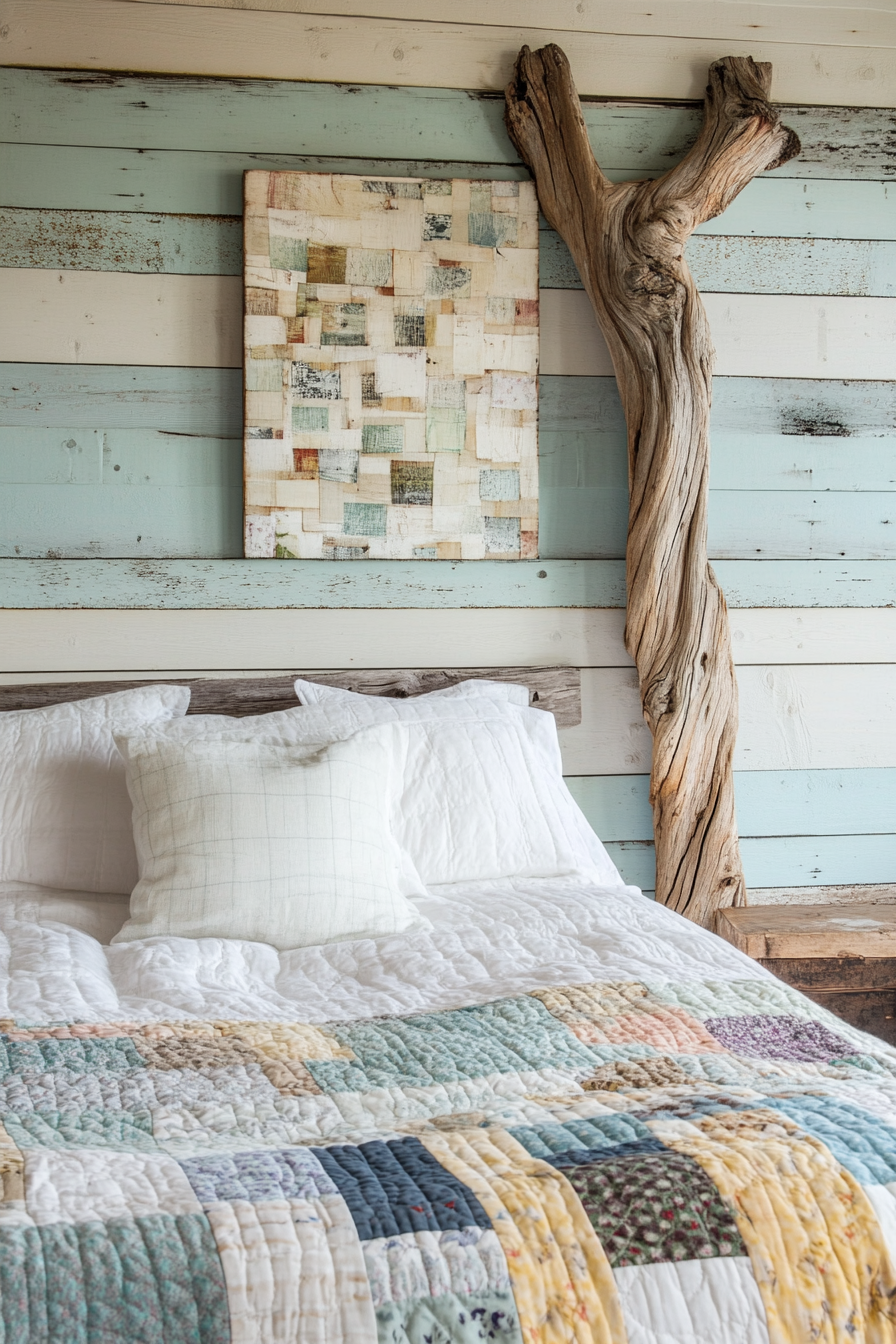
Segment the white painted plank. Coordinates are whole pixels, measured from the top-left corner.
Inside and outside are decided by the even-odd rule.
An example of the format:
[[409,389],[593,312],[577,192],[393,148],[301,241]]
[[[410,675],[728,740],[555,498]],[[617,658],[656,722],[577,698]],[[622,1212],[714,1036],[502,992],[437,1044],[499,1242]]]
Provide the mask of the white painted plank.
[[[202,667],[240,670],[291,667],[415,667],[564,664],[588,668],[631,668],[633,664],[623,645],[625,611],[618,608],[552,607],[433,608],[313,607],[278,609],[6,609],[0,612],[0,672],[95,672]],[[896,608],[753,608],[730,613],[735,661],[739,666],[869,664],[896,665]]]
[[182,611],[146,610],[5,610],[0,613],[0,672],[116,671],[199,667],[225,669],[423,667],[513,665],[631,665],[622,643],[624,612],[618,609],[528,608],[388,610],[319,608],[302,610]]
[[[0,360],[13,361],[214,367],[241,366],[241,279],[235,276],[145,275],[119,272],[55,271],[26,268],[0,268],[0,302],[6,317],[0,337]],[[772,377],[891,379],[896,371],[896,299],[765,295],[708,294],[704,296],[718,355],[716,372],[721,375]],[[541,290],[541,373],[587,376],[612,374],[611,360],[585,293],[577,290]]]
[[242,362],[241,339],[242,279],[234,276],[177,276],[75,271],[52,271],[0,268],[0,308],[5,313],[0,335],[0,360],[94,364],[179,365],[197,367],[239,367]]
[[740,695],[740,728],[734,766],[738,769],[807,769],[889,767],[896,765],[896,668],[892,665],[858,665],[756,666],[738,668]]
[[[755,666],[739,668],[740,726],[734,763],[737,770],[842,769],[896,766],[896,669],[891,665],[815,666]],[[600,773],[613,774],[644,773],[650,769],[651,743],[648,730],[641,719],[635,672],[620,668],[582,671],[583,721],[579,727],[561,730],[565,771],[570,774]]]
[[[553,0],[550,17],[556,30],[572,33],[624,33],[633,35],[712,38],[723,41],[740,40],[804,43],[809,32],[814,44],[854,46],[896,46],[896,14],[868,5],[861,0],[829,7],[810,0],[781,4],[704,0],[652,0],[650,8],[606,0]],[[433,0],[137,0],[141,3],[194,4],[218,8],[367,17],[416,21],[438,18],[443,7]],[[476,25],[541,27],[545,16],[544,0],[452,0],[451,17],[455,22]]]
[[786,609],[755,608],[729,612],[735,662],[739,665],[778,664],[896,663],[896,608],[861,609]]
[[[722,375],[798,378],[892,379],[896,370],[896,300],[836,297],[703,294],[717,356],[715,373]],[[613,372],[609,354],[585,292],[574,290],[541,290],[542,374],[603,375]]]
[[[552,28],[502,27],[454,23],[219,9],[210,23],[207,9],[197,5],[134,4],[124,0],[6,0],[1,58],[5,64],[37,67],[135,71],[500,90],[507,84],[518,49],[556,40],[567,48],[581,94],[635,98],[703,98],[707,66],[720,55],[718,37],[641,36],[608,32],[571,34]],[[725,53],[774,62],[774,98],[784,102],[885,107],[896,105],[896,50],[888,47],[788,43],[752,36],[743,40],[725,38]]]

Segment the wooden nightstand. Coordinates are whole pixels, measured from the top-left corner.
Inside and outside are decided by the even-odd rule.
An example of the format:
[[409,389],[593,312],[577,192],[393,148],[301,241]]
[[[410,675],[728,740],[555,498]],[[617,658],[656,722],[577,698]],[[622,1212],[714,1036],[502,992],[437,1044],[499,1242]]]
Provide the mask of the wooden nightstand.
[[839,905],[777,905],[730,908],[717,912],[716,932],[786,982],[849,1023],[896,1046],[896,904],[851,903]]

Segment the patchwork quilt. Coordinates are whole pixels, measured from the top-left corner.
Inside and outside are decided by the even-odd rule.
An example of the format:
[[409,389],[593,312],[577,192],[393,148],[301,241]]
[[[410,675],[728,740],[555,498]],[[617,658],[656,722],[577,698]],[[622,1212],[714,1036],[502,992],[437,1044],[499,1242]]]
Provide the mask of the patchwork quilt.
[[543,988],[454,1009],[319,1025],[280,1021],[63,1022],[37,1026],[6,1019],[0,1047],[0,1162],[4,1199],[0,1219],[0,1341],[4,1344],[257,1344],[449,1344],[596,1341],[600,1344],[807,1344],[880,1344],[896,1337],[896,1054],[768,977],[727,981],[607,981]]

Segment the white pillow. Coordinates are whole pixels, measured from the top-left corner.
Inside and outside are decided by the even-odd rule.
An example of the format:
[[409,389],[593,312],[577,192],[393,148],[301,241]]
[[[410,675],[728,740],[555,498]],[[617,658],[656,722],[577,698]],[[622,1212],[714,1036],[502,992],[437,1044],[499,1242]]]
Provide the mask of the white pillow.
[[[201,737],[151,732],[117,739],[127,762],[127,779],[134,806],[134,830],[141,875],[131,899],[131,918],[112,941],[120,942],[157,936],[244,938],[283,949],[390,934],[428,926],[428,922],[406,898],[410,884],[402,881],[398,848],[389,829],[389,799],[396,762],[396,729],[385,724],[314,752],[293,744],[237,739],[222,732]],[[415,894],[424,894],[418,879]]]
[[297,695],[303,705],[327,705],[351,703],[353,699],[387,701],[391,704],[409,704],[417,705],[437,699],[456,700],[484,697],[499,702],[510,703],[524,708],[529,706],[530,696],[527,686],[514,683],[497,682],[484,679],[468,679],[450,686],[410,697],[384,697],[372,696],[318,683],[297,679],[294,684]]
[[124,763],[114,742],[115,733],[129,733],[185,714],[191,697],[188,687],[152,685],[34,710],[0,713],[0,881],[23,882],[49,888],[98,893],[129,893],[138,878]]
[[[528,706],[528,689],[498,683],[466,682],[464,696],[450,700],[439,692],[407,699],[369,696],[299,680],[294,685],[300,699],[318,698],[317,710],[329,716],[334,737],[356,731],[364,723],[393,720],[411,726],[402,788],[393,807],[393,830],[426,885],[509,877],[550,877],[576,873],[607,887],[623,886],[623,879],[565,785],[554,715],[511,702],[501,692],[521,691]],[[487,695],[476,695],[479,686],[487,687]]]

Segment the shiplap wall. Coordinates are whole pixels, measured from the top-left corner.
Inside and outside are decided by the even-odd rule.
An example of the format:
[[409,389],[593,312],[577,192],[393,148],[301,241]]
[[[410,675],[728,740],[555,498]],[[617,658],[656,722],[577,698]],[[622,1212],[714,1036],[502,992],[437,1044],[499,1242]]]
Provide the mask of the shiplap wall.
[[549,10],[534,0],[456,0],[444,18],[433,0],[221,0],[7,0],[0,40],[4,87],[0,104],[0,571],[2,575],[1,680],[342,667],[571,663],[583,667],[583,725],[563,732],[564,763],[575,793],[630,881],[653,888],[648,778],[650,744],[623,640],[626,436],[607,354],[562,241],[542,231],[541,560],[535,562],[283,563],[241,561],[240,330],[241,177],[247,167],[510,178],[525,175],[503,130],[501,90],[520,44],[559,40],[570,56],[599,162],[613,179],[656,175],[682,155],[695,134],[707,62],[741,52],[775,63],[774,95],[804,142],[800,158],[757,181],[689,242],[688,257],[706,299],[717,350],[709,545],[730,602],[742,706],[736,777],[744,859],[753,897],[855,892],[865,883],[896,893],[896,16],[864,5],[655,0],[648,10],[615,0],[558,0]]

